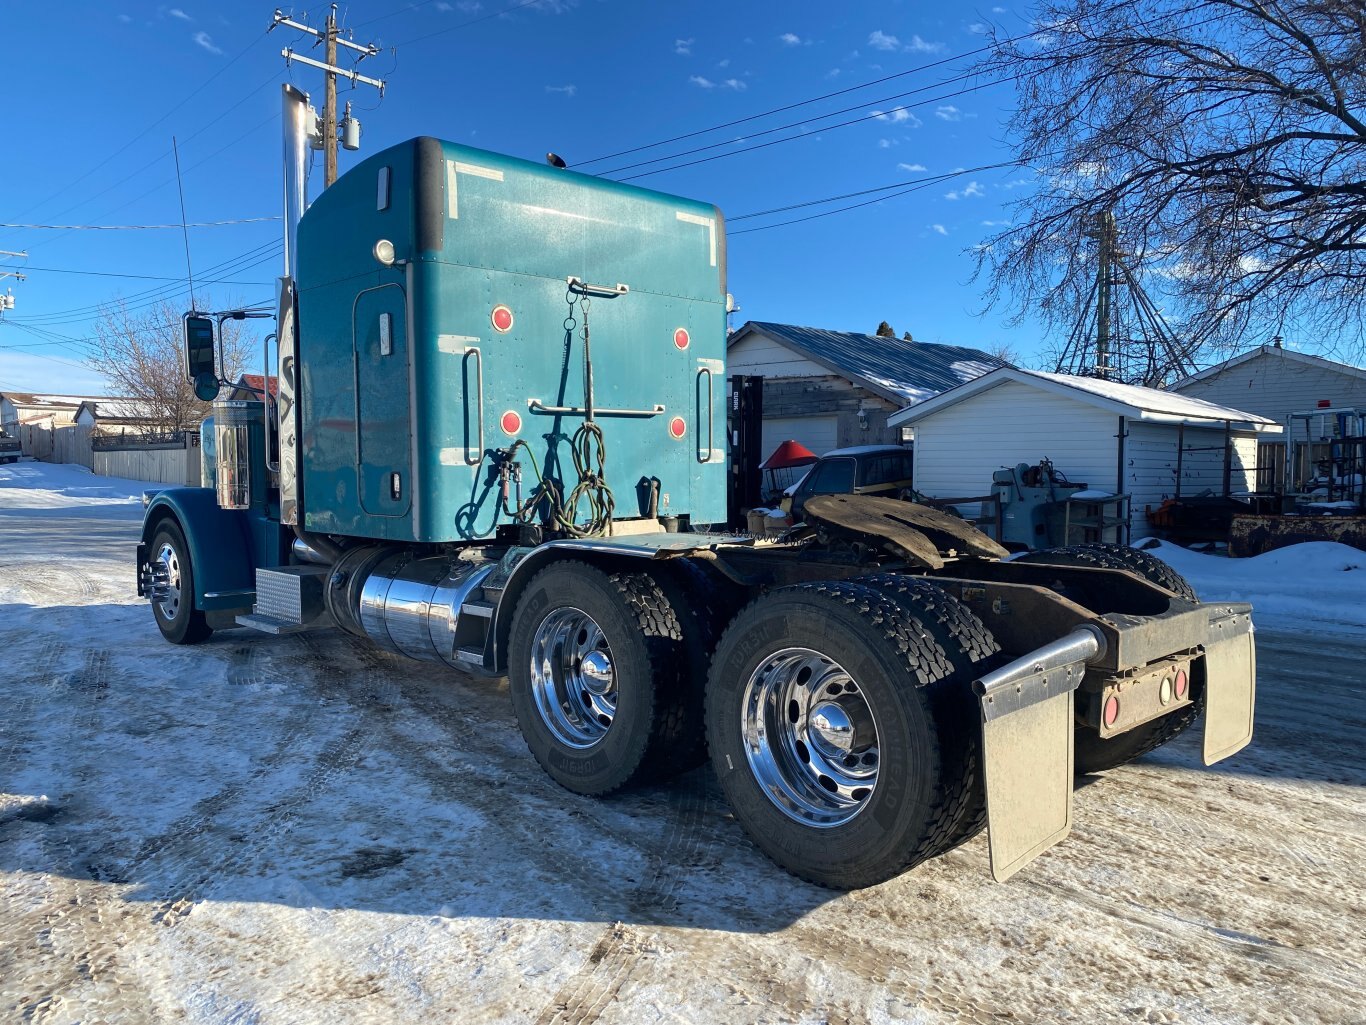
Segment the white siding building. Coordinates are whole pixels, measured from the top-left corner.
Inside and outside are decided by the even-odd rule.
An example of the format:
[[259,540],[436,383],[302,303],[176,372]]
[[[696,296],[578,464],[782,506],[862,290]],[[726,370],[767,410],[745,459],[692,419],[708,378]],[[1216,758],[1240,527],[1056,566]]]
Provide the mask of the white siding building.
[[[1191,397],[1243,409],[1285,424],[1290,413],[1308,412],[1324,406],[1327,410],[1349,408],[1366,409],[1366,370],[1272,345],[1263,345],[1176,383],[1172,390]],[[1284,438],[1264,438],[1258,456],[1264,490],[1277,489],[1283,485],[1285,464]],[[1296,436],[1303,440],[1306,428],[1302,421]]]
[[890,416],[889,425],[915,427],[915,489],[932,498],[956,498],[988,495],[995,470],[1047,458],[1070,480],[1104,492],[1131,495],[1133,536],[1148,530],[1144,509],[1176,495],[1178,463],[1181,494],[1222,493],[1226,441],[1230,448],[1230,491],[1235,494],[1254,490],[1257,441],[1264,434],[1279,434],[1280,428],[1272,419],[1167,392],[1098,380],[1002,368]]

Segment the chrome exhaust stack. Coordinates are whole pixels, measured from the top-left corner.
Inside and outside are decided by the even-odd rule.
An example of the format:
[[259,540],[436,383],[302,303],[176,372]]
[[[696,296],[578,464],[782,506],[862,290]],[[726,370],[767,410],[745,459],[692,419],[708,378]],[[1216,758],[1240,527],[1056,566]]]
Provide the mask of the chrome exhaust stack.
[[308,117],[308,95],[286,83],[283,87],[283,209],[284,275],[278,279],[277,296],[277,412],[279,456],[278,473],[281,524],[297,527],[301,525],[298,505],[299,433],[297,404],[300,384],[297,378],[298,359],[297,328],[295,317],[295,284],[297,273],[297,228],[306,206],[306,176]]

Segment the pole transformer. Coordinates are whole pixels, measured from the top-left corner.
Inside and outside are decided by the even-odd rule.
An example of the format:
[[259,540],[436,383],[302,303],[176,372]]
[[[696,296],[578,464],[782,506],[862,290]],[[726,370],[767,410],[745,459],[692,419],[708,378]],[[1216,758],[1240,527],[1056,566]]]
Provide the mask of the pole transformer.
[[325,45],[325,61],[320,62],[301,55],[287,46],[280,51],[287,63],[296,61],[324,71],[325,88],[324,105],[320,130],[324,159],[324,187],[332,186],[337,176],[337,151],[338,135],[336,82],[338,75],[350,79],[352,83],[363,83],[377,88],[382,97],[386,84],[383,80],[371,78],[337,65],[338,46],[346,47],[361,54],[358,60],[377,55],[381,50],[373,44],[361,45],[342,37],[337,22],[337,4],[333,3],[322,30],[294,21],[276,9],[270,30],[281,25],[312,35]]

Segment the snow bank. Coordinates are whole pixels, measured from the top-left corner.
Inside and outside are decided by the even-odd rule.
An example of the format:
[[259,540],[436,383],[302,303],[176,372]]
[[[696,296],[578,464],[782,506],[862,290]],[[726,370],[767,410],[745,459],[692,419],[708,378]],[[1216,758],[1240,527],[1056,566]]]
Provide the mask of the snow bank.
[[1258,616],[1264,615],[1307,624],[1341,624],[1366,629],[1366,552],[1334,542],[1302,543],[1241,560],[1200,553],[1154,539],[1142,539],[1134,544],[1159,558],[1183,575],[1204,601],[1230,600],[1251,602]]
[[160,489],[165,486],[121,478],[97,476],[88,468],[75,464],[54,464],[27,460],[0,468],[0,494],[5,508],[45,509],[57,510],[76,506],[121,505],[140,504],[143,491]]

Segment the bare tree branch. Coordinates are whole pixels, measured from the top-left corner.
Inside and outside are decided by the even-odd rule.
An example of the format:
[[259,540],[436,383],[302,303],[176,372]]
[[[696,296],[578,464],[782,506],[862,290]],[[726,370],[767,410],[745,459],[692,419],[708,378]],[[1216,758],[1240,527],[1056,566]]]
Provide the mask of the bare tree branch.
[[[165,303],[144,311],[130,311],[121,304],[105,307],[94,331],[95,354],[88,361],[120,396],[138,400],[147,410],[150,428],[162,434],[194,429],[210,411],[210,404],[197,399],[186,377],[182,347],[181,311]],[[236,380],[246,365],[251,342],[243,328],[245,322],[226,320],[221,341],[228,380]]]
[[985,281],[988,302],[1043,315],[1054,329],[1069,328],[1086,301],[1095,267],[1085,256],[1086,229],[1101,214],[1112,210],[1131,266],[1148,278],[1159,274],[1170,315],[1182,322],[1182,334],[1216,353],[1242,345],[1250,328],[1293,320],[1327,340],[1360,346],[1364,339],[1362,303],[1366,293],[1366,145],[1366,0],[1042,0],[1035,13],[1048,38],[999,39],[979,71],[1016,78],[1021,101],[1007,128],[1024,160],[1038,171],[1037,189],[1016,203],[1011,225],[977,249],[977,272]]

